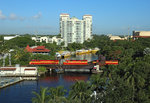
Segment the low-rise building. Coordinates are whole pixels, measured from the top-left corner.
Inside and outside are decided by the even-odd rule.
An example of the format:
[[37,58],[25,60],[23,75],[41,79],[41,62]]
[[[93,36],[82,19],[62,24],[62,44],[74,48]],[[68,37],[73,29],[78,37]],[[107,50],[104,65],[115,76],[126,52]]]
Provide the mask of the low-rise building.
[[43,37],[38,36],[36,37],[32,37],[32,41],[33,40],[37,42],[41,42],[50,43],[54,43],[54,42],[58,45],[62,45],[60,44],[64,41],[63,40],[62,38],[58,38],[55,36],[51,38],[47,36],[41,36]]
[[35,54],[39,54],[48,55],[50,51],[50,50],[45,48],[45,46],[36,46],[30,47],[28,44],[27,47],[26,46],[25,51]]
[[37,76],[37,72],[38,74],[37,69],[36,67],[23,67],[17,66],[15,67],[0,67],[0,75],[3,76]]
[[20,35],[17,35],[13,36],[4,36],[4,40],[8,40],[18,37]]
[[49,38],[49,43],[54,43],[54,42],[58,45],[62,45],[60,44],[64,41],[63,40],[62,38],[58,38],[55,36],[51,38]]
[[115,36],[109,35],[110,40],[127,40],[128,38],[129,37],[125,37]]
[[150,36],[150,31],[133,31],[133,38],[137,38],[141,37],[144,38],[149,38]]

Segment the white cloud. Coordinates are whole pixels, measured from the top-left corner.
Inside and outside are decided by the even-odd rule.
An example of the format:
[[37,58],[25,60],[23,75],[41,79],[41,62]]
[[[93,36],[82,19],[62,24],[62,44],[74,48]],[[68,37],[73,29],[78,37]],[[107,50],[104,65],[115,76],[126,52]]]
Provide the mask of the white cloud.
[[9,17],[10,20],[18,20],[23,21],[27,18],[18,16],[16,14],[12,13],[11,13]]
[[21,20],[19,21],[23,21],[27,18],[23,17],[18,18]]
[[31,17],[25,17],[19,16],[14,13],[11,13],[8,17],[3,14],[1,10],[0,11],[0,19],[3,19],[1,20],[5,19],[14,20],[18,20],[23,21],[31,18],[34,19],[40,19],[42,17],[42,13],[40,12],[35,15]]
[[33,15],[33,19],[37,19],[41,18],[42,14],[40,11],[39,13],[34,16]]
[[9,17],[11,20],[17,20],[18,18],[16,14],[12,13],[11,13]]
[[2,12],[0,9],[0,19],[6,19],[6,17]]

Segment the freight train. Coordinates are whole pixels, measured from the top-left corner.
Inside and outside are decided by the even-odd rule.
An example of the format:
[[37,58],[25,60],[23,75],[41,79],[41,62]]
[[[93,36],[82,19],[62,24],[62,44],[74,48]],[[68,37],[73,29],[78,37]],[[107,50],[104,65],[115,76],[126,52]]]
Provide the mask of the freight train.
[[[60,64],[59,60],[33,60],[29,62],[29,65],[56,65]],[[88,61],[86,60],[65,60],[67,61],[63,62],[63,65],[89,65]],[[103,64],[106,65],[118,65],[118,60],[106,60],[106,62],[105,60]],[[94,61],[93,60],[93,64],[95,64],[99,62],[98,60]]]

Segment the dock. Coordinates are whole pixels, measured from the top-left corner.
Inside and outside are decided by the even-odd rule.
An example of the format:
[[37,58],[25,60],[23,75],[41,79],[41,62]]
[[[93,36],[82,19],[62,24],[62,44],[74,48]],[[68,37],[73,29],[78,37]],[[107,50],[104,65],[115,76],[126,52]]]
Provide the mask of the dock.
[[11,85],[15,84],[24,80],[25,79],[23,79],[20,77],[16,78],[6,78],[8,79],[4,78],[0,78],[0,89],[4,88]]
[[39,78],[35,77],[0,77],[0,89],[13,85],[19,82],[21,82],[25,80],[36,80]]

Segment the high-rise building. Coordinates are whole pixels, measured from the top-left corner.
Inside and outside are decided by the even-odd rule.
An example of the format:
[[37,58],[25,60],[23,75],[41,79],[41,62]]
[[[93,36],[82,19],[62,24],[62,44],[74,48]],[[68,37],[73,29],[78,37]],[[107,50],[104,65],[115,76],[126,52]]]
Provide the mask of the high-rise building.
[[72,43],[74,42],[78,43],[82,43],[86,40],[91,39],[92,31],[92,16],[90,15],[84,15],[82,20],[80,20],[74,17],[70,18],[70,15],[68,14],[61,14],[60,17],[60,32],[61,36],[64,40],[65,44],[66,47],[68,43]]

